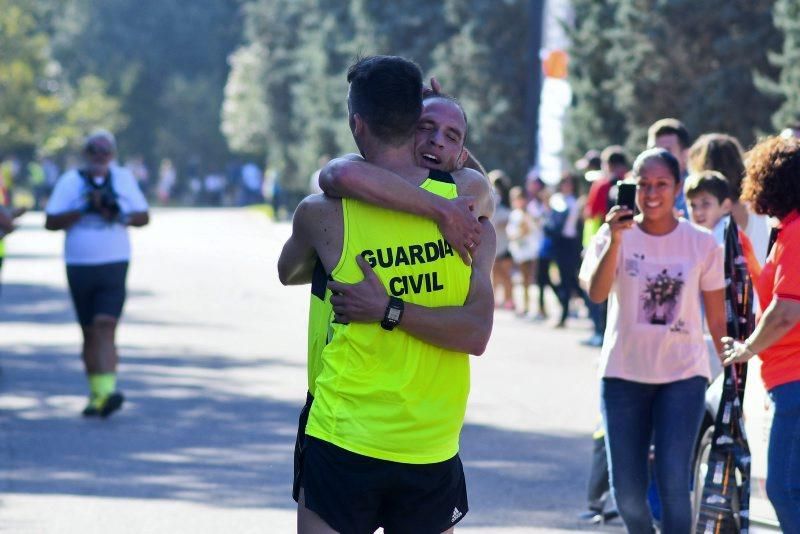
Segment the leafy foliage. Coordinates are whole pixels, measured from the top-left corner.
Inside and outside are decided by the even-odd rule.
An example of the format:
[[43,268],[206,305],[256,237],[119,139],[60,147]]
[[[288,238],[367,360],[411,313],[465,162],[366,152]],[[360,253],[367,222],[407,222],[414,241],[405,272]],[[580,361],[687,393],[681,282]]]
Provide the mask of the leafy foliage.
[[681,119],[693,135],[711,131],[723,131],[739,137],[744,144],[751,143],[759,129],[767,126],[769,116],[774,105],[772,99],[755,91],[754,68],[765,64],[768,50],[778,45],[769,19],[773,0],[732,0],[728,2],[685,0],[620,0],[617,4],[614,27],[608,31],[612,41],[607,56],[613,76],[610,88],[613,92],[617,107],[622,113],[628,134],[625,142],[631,151],[639,151],[644,145],[647,127],[658,118],[673,117]]
[[783,39],[781,51],[770,54],[769,63],[775,68],[770,72],[760,72],[757,81],[758,88],[766,95],[776,98],[781,104],[771,117],[772,126],[777,130],[796,125],[800,120],[800,67],[800,0],[777,0],[773,11],[774,15],[774,26],[782,33]]
[[131,119],[117,131],[123,154],[140,154],[152,161],[166,156],[182,162],[192,158],[202,158],[210,166],[221,166],[227,157],[226,145],[219,127],[224,84],[228,74],[227,56],[239,41],[241,34],[238,2],[234,0],[210,0],[203,2],[176,0],[165,2],[158,0],[68,0],[61,8],[66,15],[53,20],[53,52],[72,83],[87,75],[99,77],[107,83],[108,92],[121,102],[120,111]]
[[573,24],[565,24],[570,43],[569,81],[574,93],[574,105],[568,117],[565,133],[569,159],[573,161],[590,149],[600,150],[606,146],[619,143],[627,137],[625,118],[616,100],[614,88],[614,73],[607,54],[612,45],[611,31],[615,24],[616,0],[573,0],[574,20]]

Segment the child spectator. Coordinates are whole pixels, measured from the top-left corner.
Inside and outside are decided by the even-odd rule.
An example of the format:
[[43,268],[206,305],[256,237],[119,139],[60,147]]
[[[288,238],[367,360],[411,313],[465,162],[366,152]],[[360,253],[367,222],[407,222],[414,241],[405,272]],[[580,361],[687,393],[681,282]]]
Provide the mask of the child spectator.
[[511,189],[509,194],[512,210],[509,216],[506,231],[509,240],[508,247],[513,260],[519,271],[522,279],[523,299],[521,309],[517,311],[519,316],[527,316],[529,311],[529,286],[533,284],[536,271],[536,263],[540,246],[541,231],[536,221],[527,211],[527,197],[523,188],[516,186]]
[[[723,245],[725,237],[725,231],[729,223],[733,204],[730,185],[727,179],[720,172],[708,170],[689,175],[685,181],[684,188],[689,214],[692,222],[711,231],[718,244]],[[742,229],[738,229],[739,238],[750,275],[754,279],[758,277],[761,267],[756,257],[750,240]]]

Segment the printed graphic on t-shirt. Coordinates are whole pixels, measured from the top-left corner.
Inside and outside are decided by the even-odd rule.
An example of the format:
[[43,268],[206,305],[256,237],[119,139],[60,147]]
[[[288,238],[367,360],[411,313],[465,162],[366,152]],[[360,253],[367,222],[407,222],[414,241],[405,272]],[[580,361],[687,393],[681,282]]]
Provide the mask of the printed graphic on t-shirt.
[[662,325],[672,324],[675,319],[682,290],[685,282],[684,277],[684,267],[680,264],[663,265],[646,262],[640,262],[639,293],[640,297],[637,318],[637,322],[641,324]]

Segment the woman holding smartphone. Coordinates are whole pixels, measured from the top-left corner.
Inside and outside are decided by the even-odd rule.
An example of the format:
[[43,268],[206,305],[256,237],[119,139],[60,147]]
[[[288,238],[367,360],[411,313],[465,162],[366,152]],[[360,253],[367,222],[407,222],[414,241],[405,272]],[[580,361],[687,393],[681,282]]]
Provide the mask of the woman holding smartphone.
[[635,201],[640,213],[634,217],[631,207],[617,205],[608,212],[605,223],[587,248],[580,277],[594,303],[609,299],[608,321],[601,354],[601,391],[611,483],[618,509],[629,533],[653,533],[653,521],[647,502],[649,448],[652,440],[656,449],[655,471],[662,508],[662,531],[672,534],[691,533],[690,470],[693,448],[703,415],[705,390],[711,373],[703,333],[703,301],[709,329],[717,344],[725,334],[723,252],[709,232],[675,216],[674,205],[681,188],[679,162],[666,150],[654,148],[640,154],[631,170],[636,187]]

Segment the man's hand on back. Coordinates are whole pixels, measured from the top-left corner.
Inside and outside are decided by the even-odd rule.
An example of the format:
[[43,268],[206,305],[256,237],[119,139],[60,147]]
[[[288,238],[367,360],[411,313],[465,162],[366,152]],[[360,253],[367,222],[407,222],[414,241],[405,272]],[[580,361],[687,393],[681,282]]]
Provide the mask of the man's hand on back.
[[437,225],[444,237],[467,265],[472,264],[471,252],[480,242],[481,226],[474,212],[475,198],[470,196],[464,196],[442,202],[441,214],[437,217]]
[[356,260],[364,275],[364,280],[355,284],[347,284],[335,281],[329,281],[327,286],[333,294],[330,300],[335,314],[335,322],[344,324],[352,322],[371,323],[380,322],[383,318],[389,302],[389,297],[383,285],[368,262],[362,256],[358,255]]

